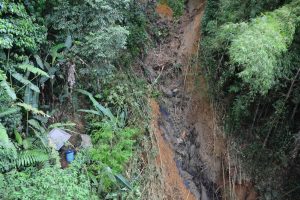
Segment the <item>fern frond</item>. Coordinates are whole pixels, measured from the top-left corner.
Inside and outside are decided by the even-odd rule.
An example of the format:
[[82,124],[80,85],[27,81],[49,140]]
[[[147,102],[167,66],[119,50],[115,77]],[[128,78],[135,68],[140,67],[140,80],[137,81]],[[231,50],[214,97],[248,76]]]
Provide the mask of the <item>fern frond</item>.
[[7,94],[14,100],[16,100],[16,97],[17,99],[14,89],[6,82],[8,81],[2,80],[0,84],[1,87],[3,87]]
[[28,71],[36,75],[40,75],[42,76],[49,77],[49,75],[44,71],[38,68],[33,66],[34,65],[26,64],[25,64],[18,65],[18,68],[24,70],[24,71]]
[[16,167],[20,168],[21,167],[32,165],[37,163],[44,162],[49,160],[49,155],[39,150],[28,150],[20,153],[18,157],[14,162]]
[[47,117],[51,117],[42,111],[35,108],[28,104],[24,103],[16,103],[16,105],[21,107],[25,109],[25,110],[34,113],[32,114],[36,114],[41,115]]
[[34,149],[36,150],[29,150],[23,151],[18,154],[15,148],[0,148],[0,158],[1,156],[0,163],[0,172],[5,172],[10,170],[14,168],[19,168],[28,166],[33,165],[39,163],[45,162],[49,160],[49,155],[46,153],[40,150]]
[[2,117],[13,114],[19,111],[19,109],[17,108],[10,108],[0,113],[0,117]]
[[16,72],[11,74],[13,75],[12,76],[18,81],[25,85],[28,85],[32,90],[37,92],[40,93],[40,91],[38,87],[38,86],[35,85],[30,81],[24,77],[20,74]]

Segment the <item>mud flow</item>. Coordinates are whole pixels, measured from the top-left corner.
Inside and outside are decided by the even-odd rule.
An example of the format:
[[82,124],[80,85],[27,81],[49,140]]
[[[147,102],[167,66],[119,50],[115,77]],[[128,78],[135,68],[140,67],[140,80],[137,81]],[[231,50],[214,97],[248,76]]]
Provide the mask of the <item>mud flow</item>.
[[[226,198],[225,192],[227,182],[231,182],[227,172],[224,172],[228,162],[224,157],[226,157],[226,148],[225,141],[222,136],[216,122],[215,112],[208,98],[206,89],[207,89],[204,77],[201,73],[201,68],[198,64],[197,59],[199,55],[200,26],[205,6],[205,2],[201,0],[189,0],[186,5],[185,14],[179,19],[179,23],[170,25],[170,32],[168,38],[156,48],[150,51],[143,64],[144,70],[148,72],[148,81],[157,86],[162,95],[159,100],[149,99],[152,110],[152,120],[151,129],[157,141],[158,151],[157,164],[161,169],[164,181],[164,188],[166,199],[175,200],[182,200],[236,199],[247,200],[256,199],[255,195],[251,197],[250,189],[241,182],[236,185],[236,190],[232,191],[230,186],[235,186],[236,183],[229,184],[230,198]],[[164,5],[156,8],[156,12],[161,16],[161,23],[171,23],[172,19],[172,11]]]

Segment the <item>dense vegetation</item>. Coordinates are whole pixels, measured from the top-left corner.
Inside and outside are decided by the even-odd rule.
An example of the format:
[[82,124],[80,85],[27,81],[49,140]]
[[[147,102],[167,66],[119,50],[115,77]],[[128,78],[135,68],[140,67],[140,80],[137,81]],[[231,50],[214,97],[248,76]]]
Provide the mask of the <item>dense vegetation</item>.
[[[184,12],[186,0],[160,0],[141,3],[137,0],[41,0],[37,1],[3,0],[0,5],[0,199],[145,199],[142,193],[145,189],[142,182],[145,177],[144,153],[152,154],[147,133],[148,117],[147,99],[153,91],[142,78],[136,76],[133,69],[134,62],[140,57],[144,57],[149,46],[164,39],[168,32],[167,28],[153,25],[157,17],[146,12],[148,8],[154,13],[155,3],[166,4],[172,9],[175,24]],[[243,170],[252,177],[261,199],[294,199],[300,195],[300,152],[300,67],[300,0],[207,0],[202,25],[201,48],[201,61],[208,83],[212,98],[225,118],[224,125],[226,134],[234,141],[232,148],[243,162]],[[54,128],[61,128],[73,134],[84,133],[91,137],[93,147],[85,149],[79,147],[67,142],[64,146],[76,149],[76,159],[68,167],[62,166],[63,153],[55,151],[53,144],[48,143],[47,134]]]
[[224,124],[225,130],[238,145],[232,148],[237,150],[244,163],[244,168],[253,178],[262,199],[293,199],[300,194],[299,171],[295,168],[299,167],[300,161],[299,150],[300,104],[300,73],[299,63],[300,59],[300,2],[296,0],[257,1],[223,0],[208,0],[202,26],[203,39],[201,43],[202,61],[201,65],[205,68],[205,72],[210,86],[211,95],[220,108],[224,107],[224,113],[226,117]]
[[[0,157],[0,199],[117,199],[121,198],[134,199],[142,198],[139,189],[140,173],[137,167],[125,174],[125,167],[130,160],[132,165],[137,164],[140,160],[133,158],[146,128],[146,86],[144,82],[133,75],[131,66],[135,58],[144,52],[148,38],[147,29],[147,20],[140,4],[135,1],[111,0],[96,1],[92,0],[49,0],[31,1],[5,0],[0,3]],[[48,142],[47,135],[52,128],[61,128],[73,133],[85,133],[91,136],[93,147],[88,149],[81,149],[77,152],[75,161],[65,169],[61,169],[60,156]],[[84,124],[83,128],[77,124]],[[66,146],[72,146],[69,142]]]

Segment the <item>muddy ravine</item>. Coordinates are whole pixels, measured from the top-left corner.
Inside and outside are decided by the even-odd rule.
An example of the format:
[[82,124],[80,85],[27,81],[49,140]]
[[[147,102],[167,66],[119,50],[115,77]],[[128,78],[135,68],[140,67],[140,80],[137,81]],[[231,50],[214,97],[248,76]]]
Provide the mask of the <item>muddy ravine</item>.
[[[205,1],[201,0],[190,0],[187,1],[184,15],[180,18],[178,23],[170,25],[170,32],[168,38],[157,47],[149,51],[147,56],[143,62],[143,66],[149,74],[147,78],[152,84],[157,86],[162,95],[157,99],[149,99],[149,104],[152,110],[151,133],[155,136],[158,150],[157,161],[157,165],[161,168],[161,172],[163,177],[165,197],[170,200],[196,200],[225,199],[252,200],[256,199],[256,194],[253,189],[252,185],[241,179],[238,183],[230,179],[232,167],[237,168],[234,164],[228,166],[229,161],[227,153],[226,142],[220,129],[217,125],[215,111],[208,98],[206,82],[197,61],[199,54],[199,46],[201,22],[205,6]],[[169,8],[158,6],[156,10],[160,17],[161,23],[171,23],[172,19],[171,12]],[[229,190],[229,197],[227,194]]]

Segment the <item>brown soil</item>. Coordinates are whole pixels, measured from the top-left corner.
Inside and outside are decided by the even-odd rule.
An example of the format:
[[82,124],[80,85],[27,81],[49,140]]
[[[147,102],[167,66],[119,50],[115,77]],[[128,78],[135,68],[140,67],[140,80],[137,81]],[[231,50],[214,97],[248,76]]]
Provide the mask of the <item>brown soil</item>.
[[204,4],[204,0],[188,0],[187,7],[185,13],[180,19],[178,24],[171,23],[169,17],[172,12],[161,4],[156,8],[156,12],[162,17],[161,21],[169,26],[170,35],[156,48],[151,50],[145,60],[143,66],[149,74],[148,79],[161,91],[163,95],[158,101],[150,98],[150,104],[152,111],[152,116],[151,129],[156,139],[158,149],[157,164],[161,169],[164,180],[164,188],[166,199],[174,200],[191,199],[202,199],[200,200],[216,199],[255,200],[257,197],[252,184],[240,175],[242,170],[239,167],[239,162],[235,160],[229,155],[226,143],[228,143],[224,137],[222,131],[217,124],[217,117],[216,112],[208,97],[206,82],[199,66],[197,62],[192,62],[193,57],[198,57],[199,42],[200,38],[200,26],[203,13]]
[[173,10],[168,6],[164,4],[158,4],[156,8],[156,11],[158,15],[162,18],[166,18],[167,19],[172,20],[173,14]]
[[183,179],[180,176],[176,164],[174,160],[174,153],[169,145],[164,139],[159,126],[158,122],[160,115],[160,111],[158,103],[154,99],[150,99],[150,106],[152,110],[152,118],[151,129],[155,135],[158,147],[157,164],[161,168],[164,181],[165,191],[165,195],[168,200],[196,200],[195,196],[187,189],[183,183]]
[[[171,95],[172,92],[177,92],[182,93],[184,90],[183,84],[184,74],[180,73],[179,77],[174,77],[173,69],[175,64],[182,66],[185,70],[189,64],[189,58],[197,51],[200,32],[200,22],[202,14],[201,10],[192,11],[192,13],[186,13],[177,25],[171,24],[169,21],[172,14],[169,7],[162,5],[158,5],[156,11],[161,17],[161,21],[165,21],[162,23],[169,23],[170,35],[163,44],[149,52],[144,65],[150,73],[150,77],[148,77],[154,84],[161,79],[165,81],[165,83],[160,83],[159,88],[163,93]],[[178,138],[184,140],[188,131],[183,130],[181,126],[171,127],[164,115],[161,113],[162,105],[166,106],[167,108],[172,107],[175,102],[169,101],[169,98],[162,98],[163,103],[159,103],[153,99],[150,99],[150,104],[152,111],[152,118],[151,129],[156,138],[158,150],[157,161],[157,165],[161,168],[163,179],[166,199],[175,200],[195,200],[201,198],[200,194],[197,188],[193,182],[191,176],[186,172],[178,168],[177,160],[176,159],[175,146]],[[178,117],[178,122],[174,120],[174,124],[178,124],[182,119]],[[205,193],[201,197],[205,200]],[[178,112],[179,116],[181,111]]]

